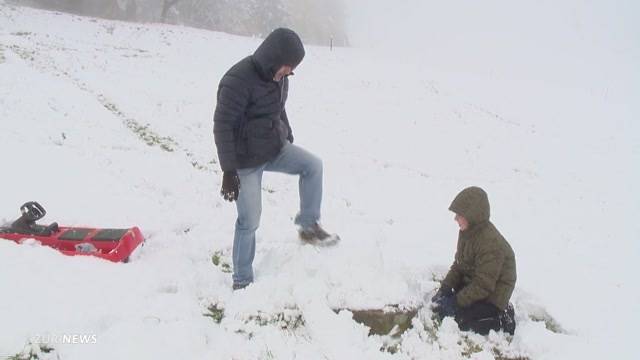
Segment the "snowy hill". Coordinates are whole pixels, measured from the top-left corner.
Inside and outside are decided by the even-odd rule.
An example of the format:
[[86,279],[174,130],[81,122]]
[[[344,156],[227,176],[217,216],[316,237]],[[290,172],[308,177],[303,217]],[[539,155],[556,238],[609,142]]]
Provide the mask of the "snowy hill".
[[[0,189],[0,224],[16,218],[19,204],[36,199],[49,210],[46,220],[68,225],[116,227],[140,226],[148,240],[128,264],[113,264],[94,258],[66,257],[51,249],[0,241],[0,357],[20,353],[28,343],[47,342],[55,349],[45,357],[65,359],[464,359],[569,359],[632,358],[640,294],[634,274],[640,255],[638,243],[640,131],[630,97],[606,98],[601,91],[562,89],[563,99],[545,97],[525,103],[495,105],[486,98],[501,98],[502,88],[458,93],[465,74],[449,75],[412,58],[401,60],[365,50],[308,47],[305,59],[292,79],[287,109],[297,143],[323,158],[325,169],[324,225],[342,235],[341,245],[323,250],[299,244],[292,221],[297,209],[297,178],[265,174],[262,217],[255,264],[256,284],[234,294],[225,265],[229,263],[236,209],[218,196],[221,177],[213,144],[212,119],[218,80],[231,65],[254,50],[261,40],[171,26],[128,24],[10,6],[0,3],[0,153],[3,166]],[[394,305],[415,309],[423,305],[453,259],[457,230],[447,206],[460,189],[470,185],[483,186],[491,197],[492,219],[514,248],[518,265],[518,282],[513,299],[519,326],[513,339],[497,333],[486,337],[461,334],[449,319],[433,331],[429,309],[422,309],[401,339],[372,335],[346,311],[335,314],[334,309],[371,309]],[[58,340],[68,334],[96,336],[89,344],[75,344]],[[531,93],[545,91],[545,79],[537,79]],[[224,316],[216,322],[214,309],[224,309]],[[395,344],[396,353],[379,350]]]

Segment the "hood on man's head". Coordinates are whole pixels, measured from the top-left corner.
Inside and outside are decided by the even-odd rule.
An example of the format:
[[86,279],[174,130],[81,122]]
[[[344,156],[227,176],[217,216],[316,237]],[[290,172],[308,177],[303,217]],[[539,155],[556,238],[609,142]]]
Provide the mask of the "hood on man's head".
[[472,186],[474,187],[469,187],[463,190],[458,194],[450,205],[449,210],[464,217],[468,221],[470,225],[477,224],[489,220],[490,216],[490,207],[487,193],[479,187]]
[[300,38],[294,31],[286,28],[279,28],[271,32],[254,53],[253,57],[255,61],[259,66],[265,78],[271,79],[282,65],[287,65],[295,68],[301,62],[304,57],[305,53],[304,47]]

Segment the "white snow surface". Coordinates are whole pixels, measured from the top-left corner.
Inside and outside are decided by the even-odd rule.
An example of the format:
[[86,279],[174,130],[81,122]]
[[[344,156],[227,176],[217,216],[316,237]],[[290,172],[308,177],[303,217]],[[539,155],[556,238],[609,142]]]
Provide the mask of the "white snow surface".
[[[535,359],[635,359],[640,293],[635,275],[640,253],[640,199],[638,193],[640,154],[636,74],[631,74],[624,92],[599,88],[600,73],[588,87],[556,85],[553,73],[533,73],[495,83],[487,77],[429,66],[426,58],[354,48],[307,47],[307,55],[291,80],[287,109],[297,143],[321,157],[325,166],[323,224],[343,237],[338,247],[320,248],[299,244],[292,221],[298,206],[297,178],[267,173],[264,178],[263,211],[255,262],[256,283],[242,291],[232,292],[230,275],[211,263],[216,251],[229,263],[236,211],[218,195],[221,181],[212,133],[217,83],[228,67],[254,50],[261,40],[168,25],[113,22],[6,5],[0,0],[0,225],[17,217],[19,204],[36,199],[48,209],[46,220],[74,226],[140,227],[148,240],[125,265],[88,257],[69,257],[33,242],[20,245],[0,239],[0,357],[21,352],[30,342],[63,335],[94,335],[96,341],[85,345],[53,340],[54,356],[65,359],[492,359],[494,347],[511,356]],[[424,329],[431,311],[423,309],[403,336],[397,354],[379,351],[388,338],[371,335],[345,311],[335,314],[331,308],[368,309],[392,304],[422,306],[452,262],[458,230],[447,207],[459,190],[472,185],[482,186],[490,196],[493,221],[515,250],[519,278],[513,300],[519,325],[513,338],[493,333],[486,337],[461,333],[449,318],[442,323],[434,340]],[[249,320],[252,315],[284,313],[303,316],[305,325],[291,330]],[[549,313],[565,330],[559,334],[546,329],[543,322],[531,319]],[[149,146],[132,128],[135,122],[162,139]],[[220,324],[203,315],[212,303],[226,309]],[[630,60],[621,50],[606,64],[605,71]],[[481,345],[477,352],[465,355],[465,340]]]

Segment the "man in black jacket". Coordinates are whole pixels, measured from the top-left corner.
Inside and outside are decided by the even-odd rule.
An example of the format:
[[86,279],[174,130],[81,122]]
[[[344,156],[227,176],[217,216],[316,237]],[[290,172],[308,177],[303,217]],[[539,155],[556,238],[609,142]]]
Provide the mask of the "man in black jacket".
[[228,201],[236,201],[238,216],[236,223],[233,250],[233,289],[244,288],[253,281],[252,263],[255,255],[255,233],[259,225],[261,213],[261,183],[263,171],[275,171],[299,176],[300,210],[294,221],[299,227],[299,235],[302,240],[317,243],[337,242],[338,236],[327,233],[319,224],[322,195],[322,161],[311,153],[293,144],[293,135],[285,109],[288,90],[288,78],[305,55],[304,47],[298,35],[290,29],[279,28],[273,31],[251,56],[245,58],[233,66],[223,77],[218,87],[217,102],[214,118],[214,136],[223,176],[221,195]]

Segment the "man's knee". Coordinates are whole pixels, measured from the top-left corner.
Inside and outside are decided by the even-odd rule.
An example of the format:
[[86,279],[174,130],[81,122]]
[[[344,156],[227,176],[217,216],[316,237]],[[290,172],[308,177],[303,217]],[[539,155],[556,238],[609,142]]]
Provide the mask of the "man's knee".
[[255,231],[259,227],[261,215],[261,205],[258,203],[248,209],[244,209],[238,211],[238,217],[236,223],[236,228],[240,230],[251,231]]
[[477,302],[465,308],[461,308],[457,311],[455,319],[462,331],[472,331],[482,335],[487,335],[491,330],[498,331],[502,330],[509,334],[513,335],[515,330],[515,325],[514,312],[511,303],[506,310],[501,311],[492,304],[485,302]]
[[460,330],[465,331],[472,331],[478,334],[483,335],[487,335],[491,330],[498,331],[500,330],[500,319],[496,316],[492,316],[494,317],[489,317],[469,320],[467,321],[462,321],[458,318],[457,320]]
[[249,216],[239,216],[236,223],[236,227],[238,230],[251,231],[255,231],[258,229],[260,222],[260,215],[253,215]]
[[310,158],[309,163],[307,169],[307,173],[310,174],[319,174],[321,175],[323,171],[323,164],[322,160],[318,157],[314,155]]

